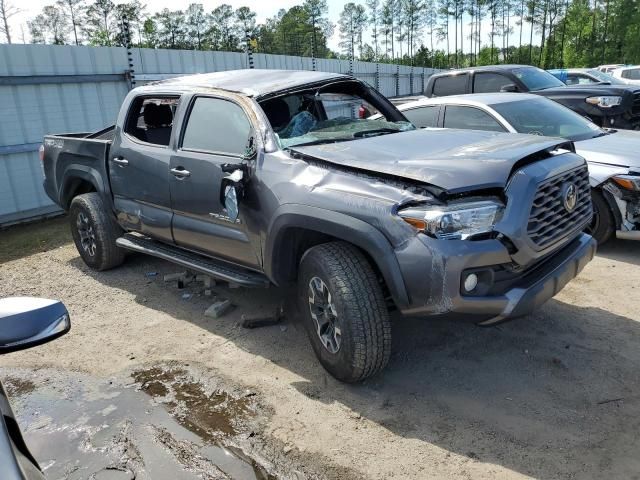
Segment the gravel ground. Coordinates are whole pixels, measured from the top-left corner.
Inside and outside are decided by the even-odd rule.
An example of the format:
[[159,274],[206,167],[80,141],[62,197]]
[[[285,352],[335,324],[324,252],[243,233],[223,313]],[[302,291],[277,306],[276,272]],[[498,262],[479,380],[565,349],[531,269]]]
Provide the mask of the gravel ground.
[[[0,233],[0,296],[33,295],[63,299],[70,312],[73,325],[69,335],[36,349],[6,355],[0,359],[1,375],[47,368],[70,374],[87,375],[102,381],[163,363],[193,364],[237,390],[250,389],[257,396],[260,454],[283,466],[281,476],[329,478],[403,479],[442,478],[504,479],[523,478],[640,478],[640,322],[640,245],[616,240],[602,248],[592,263],[553,300],[531,316],[490,328],[437,320],[395,319],[392,361],[383,374],[360,385],[344,385],[332,379],[317,363],[302,327],[291,314],[284,324],[250,330],[240,327],[242,314],[249,317],[271,312],[289,293],[278,289],[249,290],[214,287],[216,295],[232,299],[238,308],[218,320],[202,315],[212,301],[195,285],[182,290],[163,281],[163,274],[179,271],[172,264],[133,254],[121,268],[97,274],[86,267],[56,222]],[[46,236],[53,230],[55,239]]]

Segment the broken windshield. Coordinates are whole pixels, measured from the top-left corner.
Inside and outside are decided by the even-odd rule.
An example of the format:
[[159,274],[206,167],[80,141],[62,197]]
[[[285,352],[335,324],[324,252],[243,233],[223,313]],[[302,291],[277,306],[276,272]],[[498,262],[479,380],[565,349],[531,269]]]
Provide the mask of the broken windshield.
[[[368,93],[358,82],[345,82],[326,86],[313,90],[298,92],[259,102],[272,126],[281,149],[308,144],[329,143],[394,133],[416,128],[391,106],[384,104]],[[381,112],[381,116],[374,119],[368,117]]]

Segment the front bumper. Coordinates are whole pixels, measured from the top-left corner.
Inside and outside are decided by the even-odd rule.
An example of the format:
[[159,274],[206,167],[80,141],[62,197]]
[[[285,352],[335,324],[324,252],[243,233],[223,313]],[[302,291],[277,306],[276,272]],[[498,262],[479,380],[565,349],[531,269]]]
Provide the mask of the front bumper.
[[[419,235],[404,251],[396,253],[409,295],[410,305],[400,309],[403,314],[413,316],[449,315],[464,318],[483,325],[489,325],[528,314],[558,293],[568,282],[574,278],[595,255],[596,243],[592,236],[582,233],[567,244],[532,267],[513,275],[510,280],[502,283],[502,292],[490,287],[484,295],[462,294],[462,279],[465,272],[481,269],[490,269],[512,264],[508,250],[497,240],[469,241],[435,241]],[[431,259],[430,271],[424,269],[426,257]],[[419,257],[422,252],[422,262]]]

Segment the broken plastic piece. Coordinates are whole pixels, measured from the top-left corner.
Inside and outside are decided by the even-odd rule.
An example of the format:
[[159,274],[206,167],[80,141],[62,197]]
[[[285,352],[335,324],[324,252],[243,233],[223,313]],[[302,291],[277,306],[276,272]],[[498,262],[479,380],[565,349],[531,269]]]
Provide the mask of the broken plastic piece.
[[227,313],[235,307],[230,300],[226,299],[221,299],[210,306],[205,312],[205,316],[212,318],[219,318]]

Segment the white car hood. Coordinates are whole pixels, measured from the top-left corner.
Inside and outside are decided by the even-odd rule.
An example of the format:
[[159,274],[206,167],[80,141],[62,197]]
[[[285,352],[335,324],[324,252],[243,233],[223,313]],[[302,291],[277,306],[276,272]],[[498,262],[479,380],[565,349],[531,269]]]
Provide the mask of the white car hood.
[[576,152],[588,161],[592,187],[596,186],[616,174],[625,174],[631,172],[640,172],[640,132],[625,130],[619,130],[615,133],[591,139],[575,142]]

